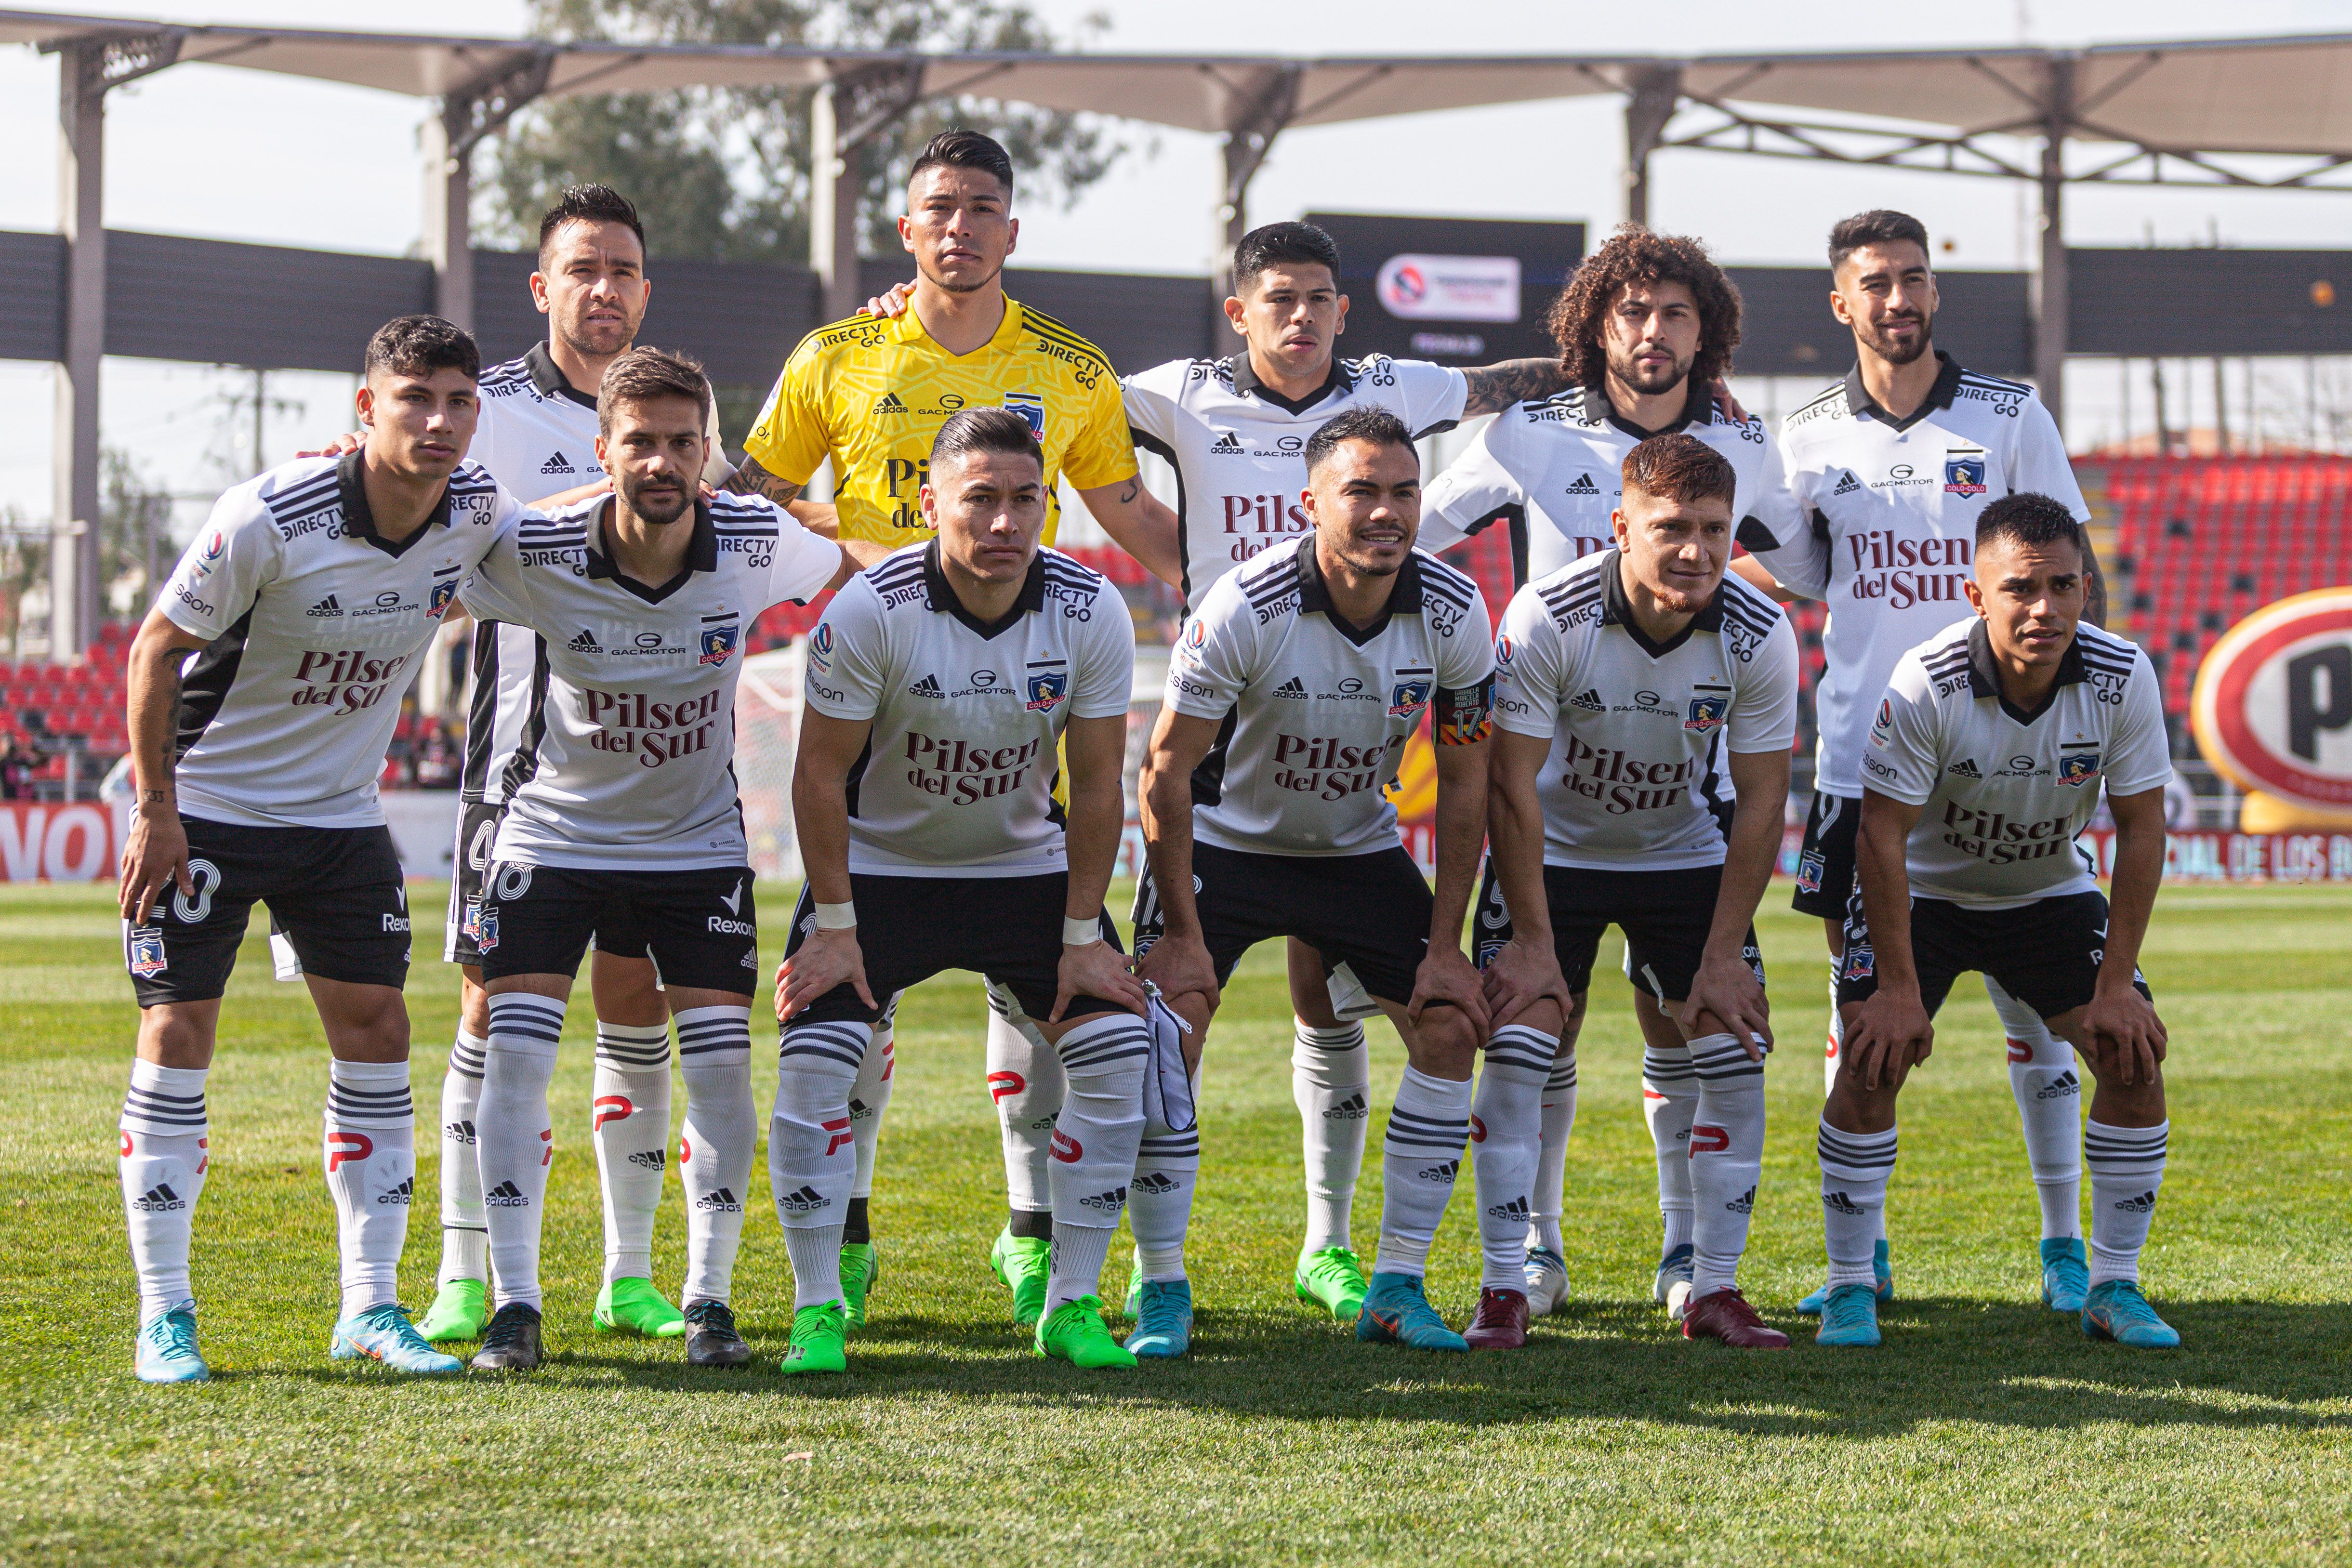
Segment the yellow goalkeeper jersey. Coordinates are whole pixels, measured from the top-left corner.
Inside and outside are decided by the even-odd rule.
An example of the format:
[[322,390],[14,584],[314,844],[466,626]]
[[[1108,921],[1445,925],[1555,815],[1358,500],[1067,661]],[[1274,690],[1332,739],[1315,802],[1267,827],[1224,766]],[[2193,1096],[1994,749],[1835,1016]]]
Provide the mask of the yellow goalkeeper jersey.
[[989,342],[968,355],[950,355],[927,333],[911,307],[894,319],[855,317],[812,331],[794,350],[745,443],[745,451],[772,475],[803,485],[829,455],[833,460],[841,537],[902,546],[929,538],[919,505],[933,439],[947,416],[964,408],[1002,406],[1022,414],[1038,434],[1045,461],[1048,509],[1044,542],[1054,540],[1059,510],[1055,481],[1063,474],[1080,490],[1117,483],[1138,472],[1118,379],[1099,350],[1067,327],[1008,298],[1003,321]]

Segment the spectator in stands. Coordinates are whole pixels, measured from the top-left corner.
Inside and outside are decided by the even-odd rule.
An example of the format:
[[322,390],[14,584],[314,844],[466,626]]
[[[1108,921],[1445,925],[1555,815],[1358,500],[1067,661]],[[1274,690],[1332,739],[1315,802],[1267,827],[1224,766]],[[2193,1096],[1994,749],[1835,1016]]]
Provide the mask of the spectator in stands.
[[37,776],[47,760],[47,756],[20,737],[10,736],[0,752],[0,799],[10,800],[28,800],[37,798]]
[[415,750],[415,777],[416,787],[426,789],[454,789],[459,787],[461,769],[457,749],[452,739],[447,721],[436,716],[426,720]]

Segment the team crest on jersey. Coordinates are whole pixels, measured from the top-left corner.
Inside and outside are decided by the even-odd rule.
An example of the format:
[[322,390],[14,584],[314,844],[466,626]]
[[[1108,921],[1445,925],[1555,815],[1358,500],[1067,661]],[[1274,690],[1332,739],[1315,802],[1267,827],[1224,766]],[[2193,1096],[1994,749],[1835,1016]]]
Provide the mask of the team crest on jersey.
[[2101,762],[2100,753],[2094,746],[2085,747],[2063,749],[2058,763],[2057,779],[2060,783],[2074,787],[2079,787],[2089,782],[2097,776]]
[[721,624],[707,626],[701,628],[699,641],[699,663],[704,665],[721,665],[738,650],[740,632],[738,622],[730,620]]
[[1804,852],[1801,857],[1796,877],[1796,886],[1801,893],[1811,894],[1820,893],[1825,873],[1825,855],[1820,849]]
[[168,964],[162,931],[158,926],[136,926],[130,931],[128,959],[129,973],[139,977],[151,977],[164,971]]
[[1683,727],[1687,731],[1701,734],[1710,734],[1723,725],[1728,711],[1730,694],[1727,686],[1696,686],[1692,694]]
[[1984,495],[1988,489],[1986,479],[1987,465],[1984,454],[1979,451],[1950,453],[1946,459],[1944,489],[1946,493],[1969,497]]
[[1021,416],[1042,444],[1045,438],[1045,406],[1043,395],[1028,392],[1006,392],[1003,407]]
[[1045,712],[1058,705],[1067,695],[1068,674],[1066,667],[1029,672],[1026,680],[1026,711]]
[[453,575],[433,584],[426,610],[427,619],[437,619],[443,616],[456,598],[458,583],[457,577]]
[[1388,714],[1391,717],[1415,718],[1428,704],[1433,684],[1430,679],[1417,678],[1398,680],[1393,686]]

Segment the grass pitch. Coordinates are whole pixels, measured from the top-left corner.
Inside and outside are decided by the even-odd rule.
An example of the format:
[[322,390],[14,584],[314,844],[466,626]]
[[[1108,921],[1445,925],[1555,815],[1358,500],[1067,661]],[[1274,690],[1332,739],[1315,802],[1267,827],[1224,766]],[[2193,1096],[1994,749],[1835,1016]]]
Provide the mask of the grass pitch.
[[[1968,983],[1943,1014],[1936,1056],[1908,1087],[1891,1211],[1898,1293],[1880,1351],[1822,1352],[1791,1306],[1822,1270],[1813,1145],[1824,971],[1819,927],[1770,897],[1763,930],[1780,1027],[1765,1175],[1744,1284],[1797,1346],[1771,1356],[1683,1343],[1647,1301],[1657,1219],[1626,988],[1603,967],[1586,1032],[1568,1218],[1573,1298],[1519,1355],[1440,1358],[1363,1345],[1288,1299],[1300,1199],[1279,949],[1260,948],[1230,989],[1206,1075],[1202,1187],[1191,1250],[1200,1315],[1191,1361],[1095,1375],[1034,1359],[982,1260],[1002,1217],[997,1132],[982,1081],[981,998],[970,981],[934,981],[907,1003],[873,1211],[885,1270],[848,1377],[789,1385],[772,1372],[789,1322],[789,1277],[772,1211],[753,1206],[734,1298],[761,1363],[747,1374],[689,1373],[676,1346],[600,1337],[587,1325],[602,1255],[588,1117],[590,1009],[575,1003],[554,1092],[558,1144],[546,1258],[551,1365],[533,1378],[404,1384],[325,1357],[335,1298],[332,1218],[318,1171],[325,1052],[300,988],[274,985],[258,939],[242,956],[210,1084],[214,1160],[194,1257],[212,1385],[148,1390],[129,1375],[133,1305],[112,1148],[134,1018],[104,889],[0,891],[0,1165],[9,1205],[0,1269],[1,1561],[31,1563],[1113,1562],[2342,1562],[2352,1550],[2352,1261],[2343,1221],[2352,1102],[2352,895],[2328,889],[2168,890],[2145,963],[2171,1030],[2172,1159],[2145,1277],[2185,1348],[2154,1355],[2093,1343],[2037,1304],[2036,1219],[1993,1015]],[[422,1311],[437,1251],[432,1109],[455,1015],[455,977],[421,943],[412,982],[422,1155],[404,1292]],[[1459,1322],[1475,1295],[1476,1248],[1467,1172],[1437,1246],[1430,1294]],[[1356,1222],[1368,1258],[1379,1212],[1379,1133],[1402,1051],[1374,1024],[1376,1118]],[[674,1185],[656,1237],[656,1279],[675,1291],[684,1232]],[[783,891],[762,893],[776,948]]]

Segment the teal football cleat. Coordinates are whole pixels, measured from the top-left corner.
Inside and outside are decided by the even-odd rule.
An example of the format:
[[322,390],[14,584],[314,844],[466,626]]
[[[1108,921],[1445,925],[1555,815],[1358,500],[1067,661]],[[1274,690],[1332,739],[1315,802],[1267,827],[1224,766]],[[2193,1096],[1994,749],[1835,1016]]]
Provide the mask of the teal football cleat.
[[[1874,1272],[1875,1280],[1875,1301],[1883,1305],[1893,1300],[1893,1281],[1888,1243],[1883,1237],[1875,1242],[1874,1249]],[[1804,1315],[1821,1315],[1830,1288],[1826,1285],[1802,1299],[1796,1309]]]
[[1192,1318],[1192,1292],[1187,1279],[1167,1281],[1143,1281],[1139,1289],[1137,1308],[1131,1314],[1139,1326],[1123,1343],[1125,1348],[1139,1358],[1177,1358],[1187,1354]]
[[1357,1323],[1357,1337],[1363,1342],[1380,1343],[1394,1343],[1426,1351],[1467,1353],[1470,1347],[1462,1335],[1450,1329],[1424,1297],[1423,1279],[1406,1274],[1376,1272],[1371,1276]]
[[2159,1318],[2134,1281],[2110,1279],[2089,1290],[2081,1319],[2084,1333],[2092,1339],[2110,1339],[2134,1348],[2149,1349],[2177,1348],[2181,1343],[2179,1334]]
[[1821,1324],[1815,1343],[1826,1346],[1867,1347],[1879,1345],[1882,1340],[1877,1322],[1878,1297],[1872,1288],[1855,1282],[1829,1289],[1821,1313]]
[[436,1349],[420,1335],[404,1307],[388,1302],[338,1322],[333,1332],[330,1354],[337,1360],[368,1357],[398,1373],[426,1375],[454,1375],[464,1369],[458,1359]]
[[2040,1244],[2042,1266],[2042,1298],[2045,1305],[2059,1313],[2075,1314],[2084,1311],[2088,1291],[2087,1261],[2084,1240],[2078,1238],[2043,1239]]
[[135,1339],[135,1373],[141,1381],[163,1385],[209,1381],[209,1369],[198,1352],[194,1302],[187,1301],[142,1326]]

